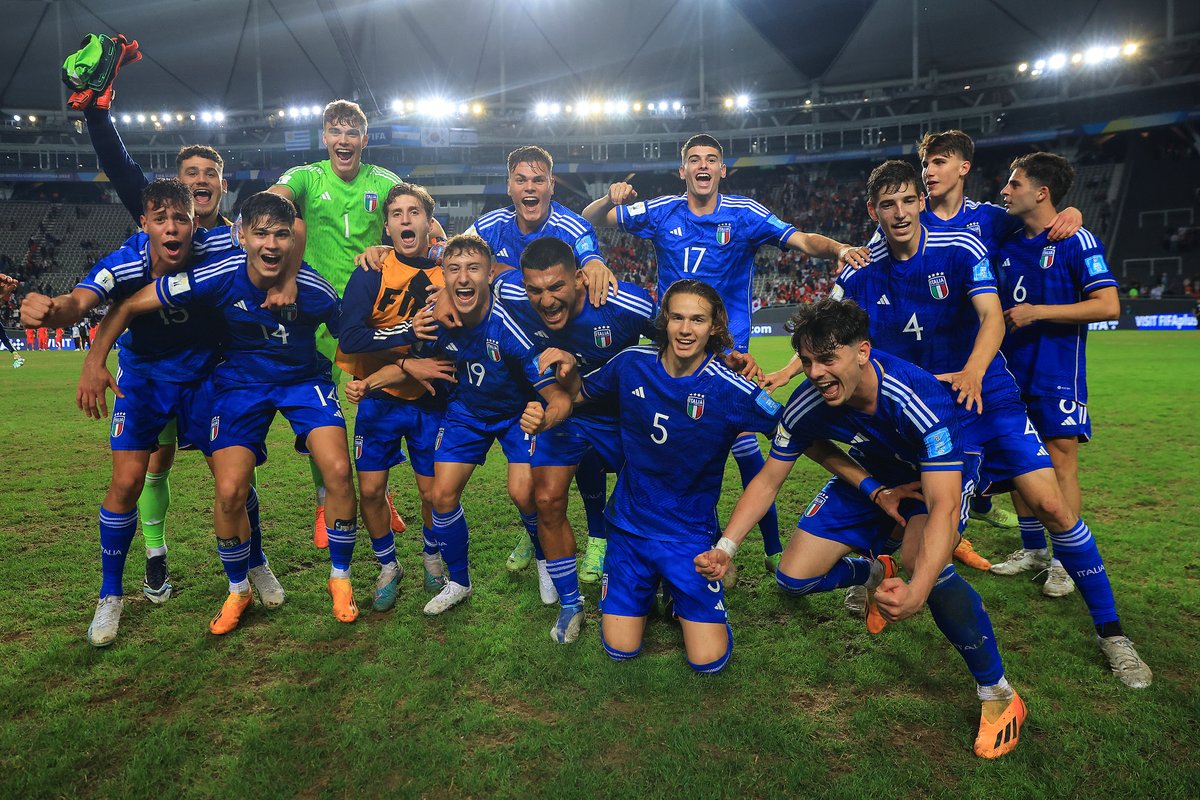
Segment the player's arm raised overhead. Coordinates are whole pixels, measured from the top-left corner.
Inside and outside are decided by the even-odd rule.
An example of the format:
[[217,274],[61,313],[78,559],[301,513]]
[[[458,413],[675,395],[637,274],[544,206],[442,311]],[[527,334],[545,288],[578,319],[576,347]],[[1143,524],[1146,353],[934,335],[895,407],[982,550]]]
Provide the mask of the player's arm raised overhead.
[[595,227],[616,227],[618,223],[616,207],[634,202],[638,196],[632,185],[627,182],[618,182],[611,185],[607,194],[589,204],[582,213],[583,217]]

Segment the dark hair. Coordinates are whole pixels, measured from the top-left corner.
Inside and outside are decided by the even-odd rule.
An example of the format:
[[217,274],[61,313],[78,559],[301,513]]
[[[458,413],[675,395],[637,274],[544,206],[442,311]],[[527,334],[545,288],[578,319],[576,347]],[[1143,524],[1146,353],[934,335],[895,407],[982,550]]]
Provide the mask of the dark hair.
[[719,141],[709,134],[696,134],[689,138],[684,144],[681,149],[681,161],[686,161],[687,151],[694,147],[710,147],[715,149],[723,156],[723,149]]
[[194,144],[181,147],[176,156],[176,162],[177,170],[182,168],[184,161],[190,158],[199,157],[210,160],[216,163],[219,171],[223,170],[224,163],[223,159],[217,150],[207,145]]
[[539,163],[545,165],[547,172],[553,172],[553,159],[549,152],[540,146],[532,145],[525,145],[510,152],[507,161],[508,172],[512,173],[520,163]]
[[401,196],[410,196],[415,197],[424,209],[428,217],[432,218],[435,210],[435,202],[432,196],[423,186],[406,182],[402,182],[392,186],[385,198],[384,206],[385,214],[387,213],[390,205],[395,199]]
[[706,300],[711,307],[713,324],[705,350],[709,353],[719,353],[733,348],[734,342],[729,327],[729,318],[725,305],[717,291],[710,285],[701,281],[692,279],[682,279],[673,282],[662,297],[658,316],[655,321],[654,343],[661,353],[667,349],[668,343],[666,330],[671,299],[680,294],[690,294]]
[[853,299],[838,300],[827,298],[809,304],[801,304],[785,325],[785,330],[791,334],[791,346],[798,356],[803,344],[814,354],[823,354],[831,351],[842,345],[852,346],[864,341],[869,341],[869,316]]
[[523,251],[519,261],[522,270],[545,271],[556,265],[560,264],[569,272],[573,272],[578,266],[571,246],[564,241],[555,237],[548,236],[534,240]]
[[918,158],[923,162],[930,156],[939,154],[950,155],[957,155],[967,162],[973,161],[974,149],[974,143],[970,136],[961,130],[953,129],[948,131],[938,132],[930,132],[924,135],[917,145]]
[[475,252],[485,256],[490,263],[494,258],[492,249],[485,240],[475,234],[459,234],[450,238],[446,243],[442,258],[444,264],[450,257],[462,253]]
[[142,207],[144,213],[167,206],[175,206],[192,214],[194,209],[194,199],[189,188],[176,178],[161,178],[149,182],[143,189],[141,193]]
[[367,118],[361,107],[357,103],[342,99],[329,102],[323,112],[322,129],[332,124],[347,123],[351,126],[356,126],[365,130],[367,126]]
[[874,203],[883,194],[898,191],[904,186],[909,185],[919,194],[924,192],[924,188],[913,165],[908,162],[899,160],[888,160],[874,168],[867,179],[867,197],[869,202]]
[[1036,152],[1017,157],[1011,162],[1010,171],[1022,169],[1031,181],[1049,190],[1051,202],[1055,207],[1063,199],[1073,184],[1075,173],[1074,169],[1066,158],[1056,154],[1047,152]]
[[273,222],[282,223],[292,228],[297,215],[294,204],[289,199],[268,191],[262,191],[248,197],[241,206],[240,213],[243,229],[250,230],[257,222],[269,223]]

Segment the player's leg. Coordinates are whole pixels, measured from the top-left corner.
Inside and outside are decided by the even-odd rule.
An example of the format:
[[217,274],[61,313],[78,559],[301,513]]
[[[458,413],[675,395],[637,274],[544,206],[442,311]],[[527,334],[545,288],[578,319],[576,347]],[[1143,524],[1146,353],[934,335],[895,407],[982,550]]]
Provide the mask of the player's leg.
[[372,606],[374,610],[385,611],[394,607],[403,571],[396,557],[395,535],[391,524],[388,499],[388,480],[391,467],[404,463],[405,459],[401,446],[404,431],[409,423],[404,414],[407,406],[397,401],[366,397],[360,402],[354,425],[354,463],[358,477],[359,503],[362,518],[370,537],[372,549],[381,569],[375,584]]
[[[320,549],[328,548],[328,526],[325,517],[325,505],[326,489],[324,477],[315,459],[308,453],[310,473],[315,495],[315,516],[313,534],[313,545]],[[337,340],[323,324],[316,335],[316,344],[318,351],[330,361],[332,383],[337,387],[343,373],[336,365]]]
[[624,661],[636,657],[641,651],[647,616],[654,602],[660,574],[643,551],[651,542],[614,527],[608,526],[609,544],[601,586],[600,609],[602,613],[601,640],[605,652],[615,661]]
[[[744,432],[736,438],[731,450],[738,468],[743,488],[761,471],[765,462],[755,433]],[[783,548],[781,544],[776,506],[772,504],[759,523],[759,529],[762,535],[765,555],[764,564],[769,574],[773,574],[778,567]]]
[[412,425],[405,432],[409,458],[420,499],[423,547],[422,553],[424,590],[436,594],[446,585],[446,572],[432,532],[432,495],[435,471],[434,461],[438,442],[437,436],[443,416],[442,412],[424,409],[419,409]]
[[602,575],[604,556],[607,544],[606,524],[604,514],[607,497],[607,472],[604,460],[593,450],[589,449],[580,462],[575,474],[576,486],[583,503],[588,529],[587,545],[579,577],[582,583],[597,583]]
[[441,614],[470,597],[472,590],[469,571],[469,532],[461,502],[462,493],[476,467],[475,463],[436,460],[431,497],[432,503],[432,533],[449,573],[449,579],[441,591],[425,605],[424,613],[431,616]]
[[[568,465],[555,466],[538,466],[531,469],[534,496],[537,510],[537,537],[546,556],[545,567],[561,604],[559,617],[551,631],[552,638],[560,643],[570,643],[576,640],[583,618],[583,599],[579,589],[574,533],[567,517],[567,498],[575,467]],[[510,473],[520,465],[510,464]],[[539,575],[543,565],[539,560]]]
[[333,600],[334,617],[343,622],[353,622],[358,614],[350,578],[350,569],[357,532],[357,510],[344,425],[325,425],[310,430],[307,435],[307,448],[323,477],[325,486],[325,514],[331,570],[327,585]]
[[1017,476],[1014,481],[1018,490],[1048,531],[1055,555],[1075,583],[1089,610],[1101,648],[1118,678],[1132,688],[1143,688],[1151,684],[1152,676],[1150,669],[1140,658],[1122,629],[1106,567],[1090,528],[1068,505],[1052,469],[1042,468]]
[[673,601],[673,614],[680,620],[688,664],[695,671],[702,674],[716,674],[723,670],[731,658],[733,646],[733,638],[724,601],[723,587],[720,581],[708,581],[695,570],[694,558],[709,548],[709,543],[702,541],[673,542],[669,541],[645,542],[646,548],[653,556],[653,561]]
[[[977,696],[981,703],[981,716],[974,748],[976,755],[987,758],[996,758],[1013,750],[1018,745],[1020,728],[1027,715],[1024,703],[1006,680],[1003,665],[990,618],[979,595],[956,571],[952,561],[940,573],[927,601],[932,616],[939,629],[961,655],[977,683]],[[903,563],[910,574],[920,556],[927,514],[911,517],[907,526],[901,551]]]
[[88,640],[93,646],[102,647],[111,644],[117,636],[123,603],[123,572],[127,556],[137,529],[138,521],[136,498],[140,494],[150,453],[146,450],[112,450],[112,475],[109,488],[99,510],[99,525],[102,580],[97,607],[87,633]]
[[210,621],[209,628],[213,634],[222,635],[230,632],[236,628],[243,614],[253,602],[248,576],[251,544],[249,519],[246,508],[256,456],[252,448],[241,445],[233,445],[213,450],[212,465],[215,486],[214,523],[217,551],[228,580],[228,595],[217,615]]
[[137,503],[147,560],[142,593],[153,603],[164,603],[171,595],[172,587],[170,582],[165,538],[166,516],[170,506],[171,494],[169,478],[176,450],[177,422],[172,419],[158,436],[158,449],[151,454],[143,488]]
[[[582,602],[579,596],[573,534],[569,534],[569,544],[559,541],[560,553],[569,552],[569,557],[556,558],[554,569],[542,543],[540,533],[541,522],[538,515],[531,464],[562,466],[566,464],[574,465],[578,459],[560,458],[564,451],[554,443],[555,437],[531,437],[520,429],[519,420],[513,420],[496,432],[503,451],[508,461],[508,492],[520,514],[521,521],[533,544],[537,567],[539,595],[544,604],[549,605],[560,602],[560,622],[567,607],[571,607],[570,618],[582,611]],[[569,479],[560,496],[564,504],[563,517],[565,522],[566,490],[569,486]],[[559,585],[570,587],[568,596],[560,594]]]

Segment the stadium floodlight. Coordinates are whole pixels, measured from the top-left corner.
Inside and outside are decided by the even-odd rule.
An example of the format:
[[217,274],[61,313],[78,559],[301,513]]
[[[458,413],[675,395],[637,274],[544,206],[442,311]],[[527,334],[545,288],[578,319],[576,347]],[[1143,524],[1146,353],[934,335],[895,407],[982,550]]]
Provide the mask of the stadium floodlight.
[[132,116],[129,114],[123,114],[121,118],[122,123],[126,124],[130,124],[132,121]]
[[391,110],[395,113],[402,113],[404,106],[402,101],[398,99],[391,100],[390,106]]
[[182,114],[177,113],[176,116],[176,120],[177,122],[181,122],[185,119],[184,118]]
[[317,116],[321,116],[324,110],[318,105],[311,106],[311,111],[312,115]]
[[661,112],[666,112],[668,109],[668,105],[666,100],[660,100],[658,104],[658,110]]
[[[284,109],[280,109],[277,115],[281,118],[285,118],[287,115],[287,111]],[[194,120],[194,116],[193,114],[193,118]]]
[[190,114],[189,116],[189,120],[194,122],[197,118],[195,114]]
[[653,102],[652,102],[647,105],[647,110],[653,112],[657,110],[657,104]]
[[225,120],[225,113],[219,110],[213,113],[213,118],[215,122],[219,123],[223,123]]
[[750,99],[748,95],[744,94],[739,94],[735,99],[735,104],[737,108],[743,110],[747,109],[750,103]]
[[1067,56],[1062,53],[1056,53],[1049,58],[1046,65],[1052,70],[1058,70],[1064,68],[1067,63]]
[[805,99],[804,104],[806,106],[811,106],[812,102],[811,98],[807,99]]
[[1138,50],[1138,44],[1134,42],[1127,42],[1121,49],[1122,54],[1128,57],[1136,54]]
[[1029,68],[1029,64],[1026,62],[1022,62],[1018,65],[1017,69],[1019,73],[1025,73]]
[[566,104],[564,108],[565,113],[571,114],[575,107],[571,104]]
[[1046,59],[1037,59],[1034,64],[1034,69],[1039,72],[1045,69],[1047,65]]
[[535,114],[540,117],[546,117],[550,112],[550,106],[548,102],[544,101],[538,101],[535,106]]
[[29,115],[28,120],[31,123],[36,123],[38,118],[34,115]]
[[724,108],[728,109],[732,109],[734,105],[734,99],[730,97],[726,97],[723,102]]
[[138,123],[146,123],[146,117],[143,113],[136,114],[136,119]]
[[149,119],[153,122],[158,122],[158,115],[156,114],[152,114]]
[[480,103],[473,103],[471,107],[471,111],[474,115],[478,116],[484,114],[484,106]]
[[632,105],[633,112],[638,113],[642,111],[643,106],[640,101],[635,101]]
[[206,123],[211,123],[213,119],[213,115],[209,111],[204,111],[201,115],[201,120]]
[[1084,53],[1077,52],[1072,55],[1070,60],[1072,64],[1077,64],[1081,63],[1084,59]]
[[[295,119],[299,117],[301,112],[297,107],[293,106],[289,108],[287,113],[289,118]],[[204,113],[207,115],[207,112]]]
[[160,120],[165,123],[168,123],[172,121],[172,114],[169,112],[165,112],[160,114]]
[[469,104],[465,103],[460,103],[458,106],[458,113],[465,116],[469,111]]
[[[550,113],[556,115],[562,110],[560,103],[556,102],[551,102],[549,108]],[[568,105],[566,109],[568,113],[571,111],[571,107]]]
[[1117,58],[1120,54],[1120,48],[1115,45],[1111,45],[1104,48],[1104,57],[1111,60]]
[[677,112],[682,110],[682,105],[681,101],[675,100],[677,101],[673,101],[672,106],[671,105],[672,110]]
[[20,122],[22,119],[21,115],[17,114],[14,114],[13,119],[16,122]]
[[589,111],[594,115],[598,115],[604,110],[604,104],[599,101],[592,101],[589,107]]
[[616,109],[617,113],[623,115],[629,113],[630,106],[628,102],[629,101],[621,100],[616,102]]

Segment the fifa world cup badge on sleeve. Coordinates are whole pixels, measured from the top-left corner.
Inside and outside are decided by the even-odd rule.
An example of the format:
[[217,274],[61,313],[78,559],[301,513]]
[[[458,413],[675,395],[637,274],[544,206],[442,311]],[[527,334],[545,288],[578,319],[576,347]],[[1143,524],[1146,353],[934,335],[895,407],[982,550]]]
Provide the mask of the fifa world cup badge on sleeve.
[[1093,277],[1109,270],[1103,255],[1097,254],[1088,257],[1085,259],[1088,275]]
[[953,448],[953,443],[950,435],[948,429],[943,427],[931,432],[925,436],[924,441],[929,457],[935,457],[942,456],[951,452]]

